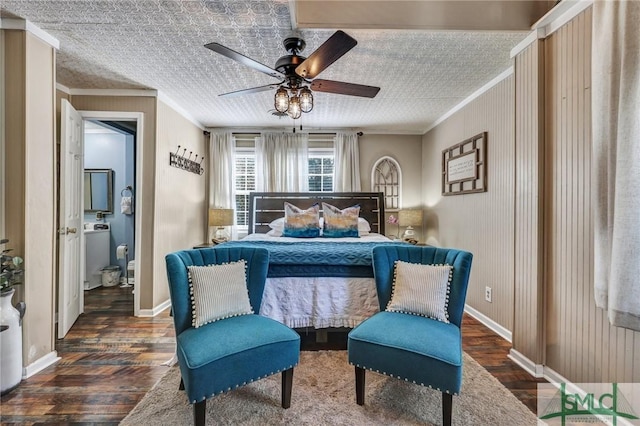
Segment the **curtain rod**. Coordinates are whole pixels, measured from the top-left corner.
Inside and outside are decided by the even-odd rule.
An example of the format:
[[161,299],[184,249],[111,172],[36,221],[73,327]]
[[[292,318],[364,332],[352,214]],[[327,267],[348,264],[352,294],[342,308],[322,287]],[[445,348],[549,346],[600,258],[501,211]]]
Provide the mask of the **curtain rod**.
[[[260,135],[260,133],[250,132],[245,132],[239,131],[237,132],[232,132],[232,134],[257,135]],[[335,137],[336,133],[331,133],[333,132],[324,133],[310,132],[307,134],[312,135],[334,135]],[[363,132],[360,131],[360,132],[355,133],[359,136],[363,136]],[[211,132],[205,131],[204,132],[205,135],[209,135],[210,133]],[[283,133],[285,133],[284,130]]]

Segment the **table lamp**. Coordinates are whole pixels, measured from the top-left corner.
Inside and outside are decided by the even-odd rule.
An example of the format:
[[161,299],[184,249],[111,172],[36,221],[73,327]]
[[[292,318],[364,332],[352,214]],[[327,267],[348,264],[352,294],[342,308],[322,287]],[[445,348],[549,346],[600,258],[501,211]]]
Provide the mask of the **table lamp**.
[[[223,241],[227,241],[229,238],[229,236],[225,229],[226,226],[232,226],[234,223],[234,209],[212,208],[209,211],[209,219],[208,223],[210,227],[217,227],[214,238],[217,242]],[[215,243],[216,241],[212,241]]]
[[423,211],[418,209],[414,209],[410,210],[400,210],[398,216],[399,226],[404,226],[406,227],[405,231],[403,235],[403,239],[408,240],[416,240],[415,236],[415,232],[413,227],[421,227],[423,219]]

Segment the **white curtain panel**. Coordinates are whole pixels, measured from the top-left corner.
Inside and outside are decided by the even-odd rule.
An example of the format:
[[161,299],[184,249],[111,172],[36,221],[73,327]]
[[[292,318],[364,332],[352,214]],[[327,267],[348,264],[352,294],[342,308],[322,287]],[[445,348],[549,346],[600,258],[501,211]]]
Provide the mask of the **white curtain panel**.
[[[214,131],[210,133],[209,165],[210,169],[209,196],[209,208],[228,208],[235,209],[235,189],[234,185],[235,167],[235,139],[230,131]],[[234,225],[231,232],[233,240],[237,238],[237,231]]]
[[592,76],[592,120],[594,189],[594,263],[595,305],[608,311],[608,318],[612,325],[640,331],[640,57],[640,1],[611,1],[595,0],[593,7]]
[[255,144],[256,158],[256,187],[258,191],[275,192],[308,191],[308,134],[302,133],[261,133],[260,137],[256,138]]
[[334,191],[339,192],[361,191],[359,157],[359,147],[358,136],[356,132],[337,132],[334,141],[335,152],[334,175]]

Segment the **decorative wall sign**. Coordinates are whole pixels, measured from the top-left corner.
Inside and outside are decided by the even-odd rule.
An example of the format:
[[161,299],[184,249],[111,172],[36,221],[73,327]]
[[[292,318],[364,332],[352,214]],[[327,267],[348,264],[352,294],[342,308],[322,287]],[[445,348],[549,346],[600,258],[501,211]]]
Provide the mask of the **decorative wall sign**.
[[443,150],[442,155],[442,195],[453,195],[469,193],[483,192],[487,192],[486,163],[486,154],[487,132],[483,132],[469,139]]

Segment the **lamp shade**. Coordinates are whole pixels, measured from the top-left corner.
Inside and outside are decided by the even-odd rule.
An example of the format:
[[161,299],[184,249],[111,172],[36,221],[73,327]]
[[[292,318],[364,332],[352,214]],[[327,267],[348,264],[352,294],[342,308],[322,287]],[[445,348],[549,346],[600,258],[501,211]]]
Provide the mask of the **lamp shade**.
[[300,98],[296,95],[290,97],[289,102],[289,107],[287,112],[289,116],[293,119],[297,119],[300,118],[302,112],[300,102]]
[[422,226],[423,216],[423,210],[414,209],[412,210],[400,210],[398,215],[399,221],[399,226]]
[[213,208],[209,210],[209,226],[229,226],[234,224],[234,210],[232,209]]
[[274,106],[277,111],[281,113],[287,112],[289,105],[289,98],[287,90],[283,87],[279,87],[275,95],[274,102]]

